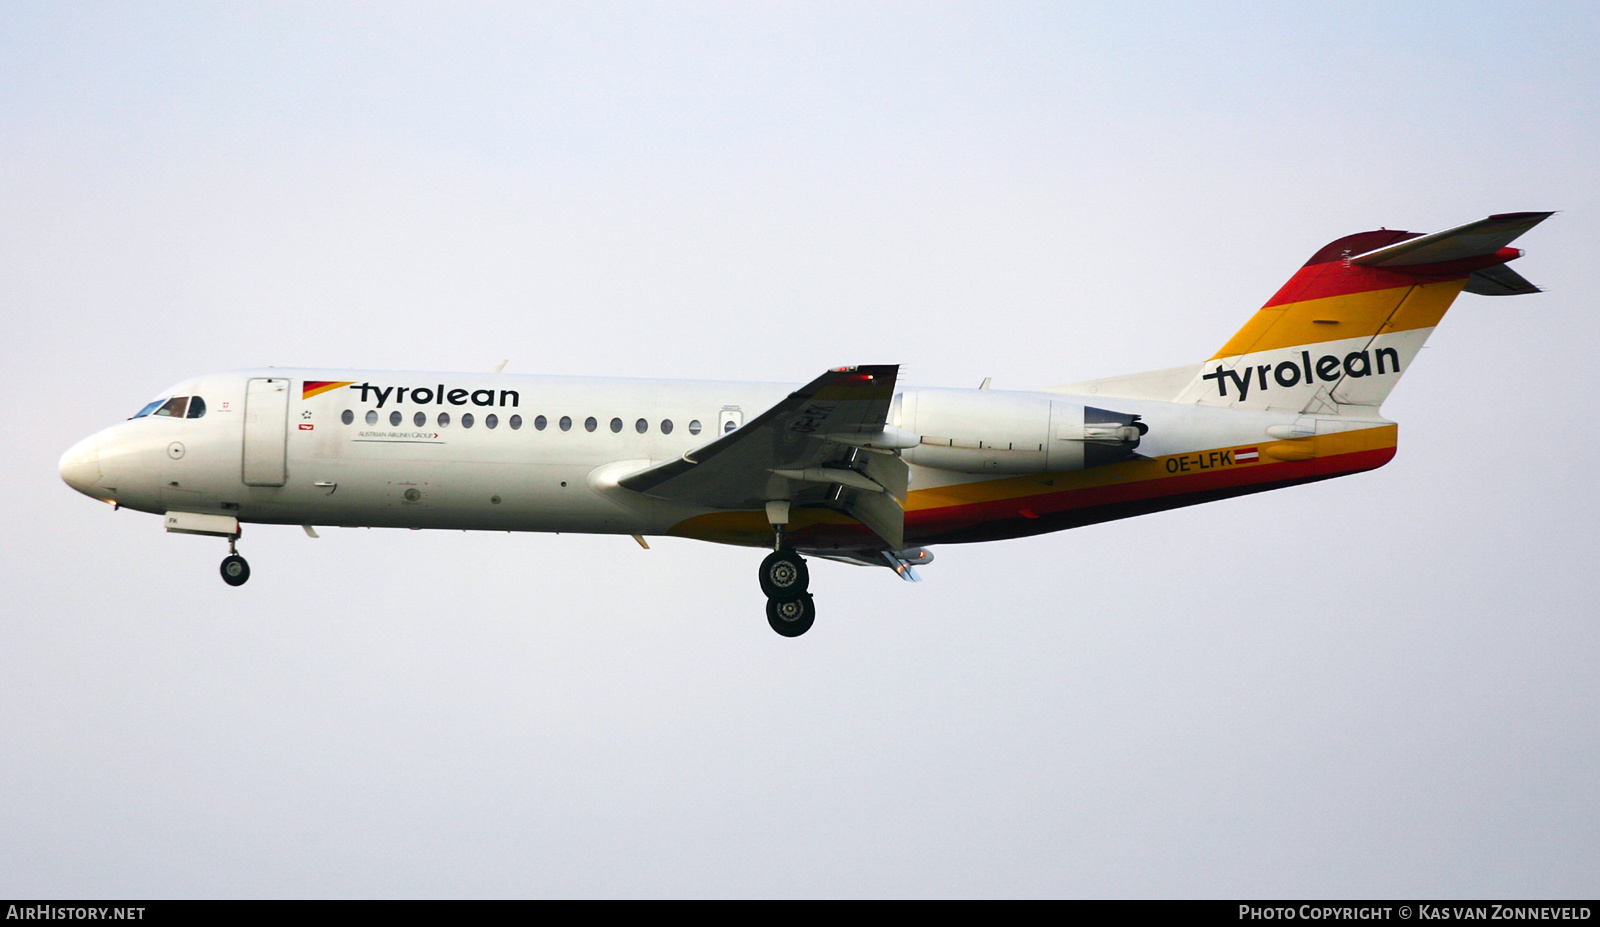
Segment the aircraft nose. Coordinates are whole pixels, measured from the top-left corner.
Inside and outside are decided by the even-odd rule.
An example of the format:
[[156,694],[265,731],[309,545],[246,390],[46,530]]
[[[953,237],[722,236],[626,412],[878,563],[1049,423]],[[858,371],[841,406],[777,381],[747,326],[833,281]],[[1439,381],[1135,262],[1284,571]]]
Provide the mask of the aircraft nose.
[[96,487],[102,477],[97,436],[92,436],[77,443],[62,456],[59,466],[59,471],[62,478],[69,486],[82,493],[93,495]]

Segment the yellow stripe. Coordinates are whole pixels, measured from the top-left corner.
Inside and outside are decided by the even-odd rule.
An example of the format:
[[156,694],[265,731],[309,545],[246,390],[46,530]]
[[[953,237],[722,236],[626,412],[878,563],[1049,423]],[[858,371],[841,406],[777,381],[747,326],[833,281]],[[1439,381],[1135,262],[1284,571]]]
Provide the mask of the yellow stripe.
[[[1270,441],[1125,462],[1078,471],[993,479],[911,491],[905,508],[908,512],[1027,498],[1054,493],[1185,476],[1201,471],[1169,472],[1167,461],[1250,447],[1260,448],[1263,465],[1275,458],[1302,460],[1391,447],[1397,444],[1397,426],[1390,425],[1284,441]],[[772,530],[763,511],[723,511],[691,517],[673,526],[667,534],[724,543],[760,546],[770,542]],[[794,508],[788,528],[793,532],[817,524],[852,525],[856,520],[835,510],[816,508]],[[1229,470],[1255,466],[1259,464],[1234,464]]]
[[1383,332],[1411,330],[1436,326],[1466,283],[1464,279],[1398,287],[1296,302],[1261,309],[1212,359],[1351,338],[1370,337]]
[[[762,546],[770,543],[774,535],[764,511],[722,511],[695,516],[676,524],[667,531],[668,535],[728,544],[751,546]],[[854,525],[859,523],[849,516],[833,510],[814,508],[792,508],[787,530],[795,532],[819,524]]]
[[1077,471],[1052,474],[1039,474],[938,487],[909,492],[906,508],[911,511],[1035,496],[1042,494],[1166,478],[1173,475],[1167,469],[1167,461],[1224,450],[1235,451],[1243,447],[1266,447],[1279,443],[1310,449],[1309,457],[1320,457],[1395,446],[1397,439],[1397,426],[1391,425],[1280,442],[1272,441],[1129,461]]

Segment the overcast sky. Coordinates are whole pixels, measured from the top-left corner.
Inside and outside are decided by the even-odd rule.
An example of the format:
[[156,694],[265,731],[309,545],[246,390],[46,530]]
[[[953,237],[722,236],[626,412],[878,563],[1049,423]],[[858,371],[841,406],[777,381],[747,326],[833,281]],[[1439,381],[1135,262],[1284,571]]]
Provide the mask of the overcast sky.
[[[1596,618],[1595,253],[1600,234],[1600,11],[1593,3],[1233,4],[118,4],[0,4],[0,292],[7,417],[0,629],[0,896],[1593,896],[1600,885],[1600,619]],[[1382,226],[1428,232],[1503,211],[1563,210],[1518,243],[1539,297],[1461,298],[1383,411],[1401,423],[1399,457],[1371,474],[1037,538],[941,548],[918,586],[881,571],[814,562],[818,625],[797,641],[771,633],[754,575],[760,552],[663,538],[645,552],[626,538],[278,528],[247,532],[253,580],[234,590],[216,576],[223,541],[164,534],[158,517],[96,505],[59,482],[59,454],[187,375],[264,364],[510,372],[804,381],[842,363],[900,363],[907,384],[1028,389],[1208,358],[1310,254],[1337,236]]]

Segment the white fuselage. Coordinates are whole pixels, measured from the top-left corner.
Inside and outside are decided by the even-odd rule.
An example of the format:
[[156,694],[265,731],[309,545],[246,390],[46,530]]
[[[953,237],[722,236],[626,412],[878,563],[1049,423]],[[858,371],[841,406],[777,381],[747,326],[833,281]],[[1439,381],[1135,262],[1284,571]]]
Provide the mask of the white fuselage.
[[[672,460],[788,394],[785,385],[590,378],[311,370],[273,368],[203,376],[177,385],[163,396],[203,396],[207,411],[202,418],[143,416],[106,429],[69,451],[62,468],[76,489],[143,511],[226,512],[246,522],[655,534],[696,511],[639,497],[595,489],[590,477],[607,463]],[[282,485],[246,485],[247,389],[250,380],[280,379],[288,382]],[[382,386],[387,394],[345,386],[302,399],[302,382],[345,381]],[[417,386],[435,391],[445,384],[445,400],[409,401]]]
[[[715,509],[643,496],[617,487],[616,479],[694,450],[785,398],[793,384],[267,368],[199,376],[163,392],[162,397],[202,396],[206,412],[199,418],[144,415],[101,431],[68,451],[62,462],[63,477],[82,493],[152,513],[213,513],[255,523],[661,535]],[[1264,440],[1301,419],[1293,414],[1226,409],[1156,401],[971,390],[906,390],[916,395],[923,420],[935,403],[946,403],[981,425],[990,445],[994,436],[1040,434],[1049,442],[1049,409],[1068,400],[1105,406],[1141,416],[1151,430],[1139,449],[1147,458]],[[919,491],[1012,478],[1018,453],[1000,450],[993,465],[965,472],[911,465],[911,489]],[[1011,422],[1005,409],[1043,409],[1044,420]],[[279,383],[276,400],[251,391]]]

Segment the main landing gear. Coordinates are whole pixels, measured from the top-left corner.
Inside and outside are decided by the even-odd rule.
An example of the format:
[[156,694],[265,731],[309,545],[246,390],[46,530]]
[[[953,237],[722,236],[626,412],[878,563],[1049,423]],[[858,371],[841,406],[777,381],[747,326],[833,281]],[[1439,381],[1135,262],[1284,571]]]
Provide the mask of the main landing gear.
[[786,637],[796,637],[808,631],[815,621],[816,611],[812,596],[807,593],[809,574],[804,559],[791,548],[780,548],[767,556],[762,562],[759,575],[760,586],[768,599],[766,610],[769,623],[776,632]]
[[804,559],[785,543],[785,529],[789,521],[790,501],[769,501],[766,505],[766,514],[774,532],[774,550],[762,562],[759,575],[761,589],[768,599],[766,611],[770,627],[784,637],[797,637],[811,628],[816,616],[814,601],[808,593],[809,573]]
[[235,545],[237,539],[237,535],[229,538],[229,555],[223,559],[220,568],[222,578],[228,585],[237,587],[247,582],[250,576],[250,568],[246,560],[237,554]]
[[766,609],[769,625],[779,634],[786,637],[797,637],[809,630],[814,622],[816,613],[813,597],[809,594],[803,593],[795,597],[780,599],[768,598]]
[[781,548],[768,555],[761,564],[759,580],[762,591],[768,598],[790,598],[805,592],[809,583],[809,573],[804,559],[791,548]]
[[789,527],[789,502],[777,500],[766,504],[766,520],[773,528],[773,550],[762,562],[762,591],[766,598],[766,622],[784,637],[799,637],[811,628],[811,623],[816,620],[816,604],[805,590],[811,583],[811,572],[805,568],[805,559],[784,542],[784,528]]

